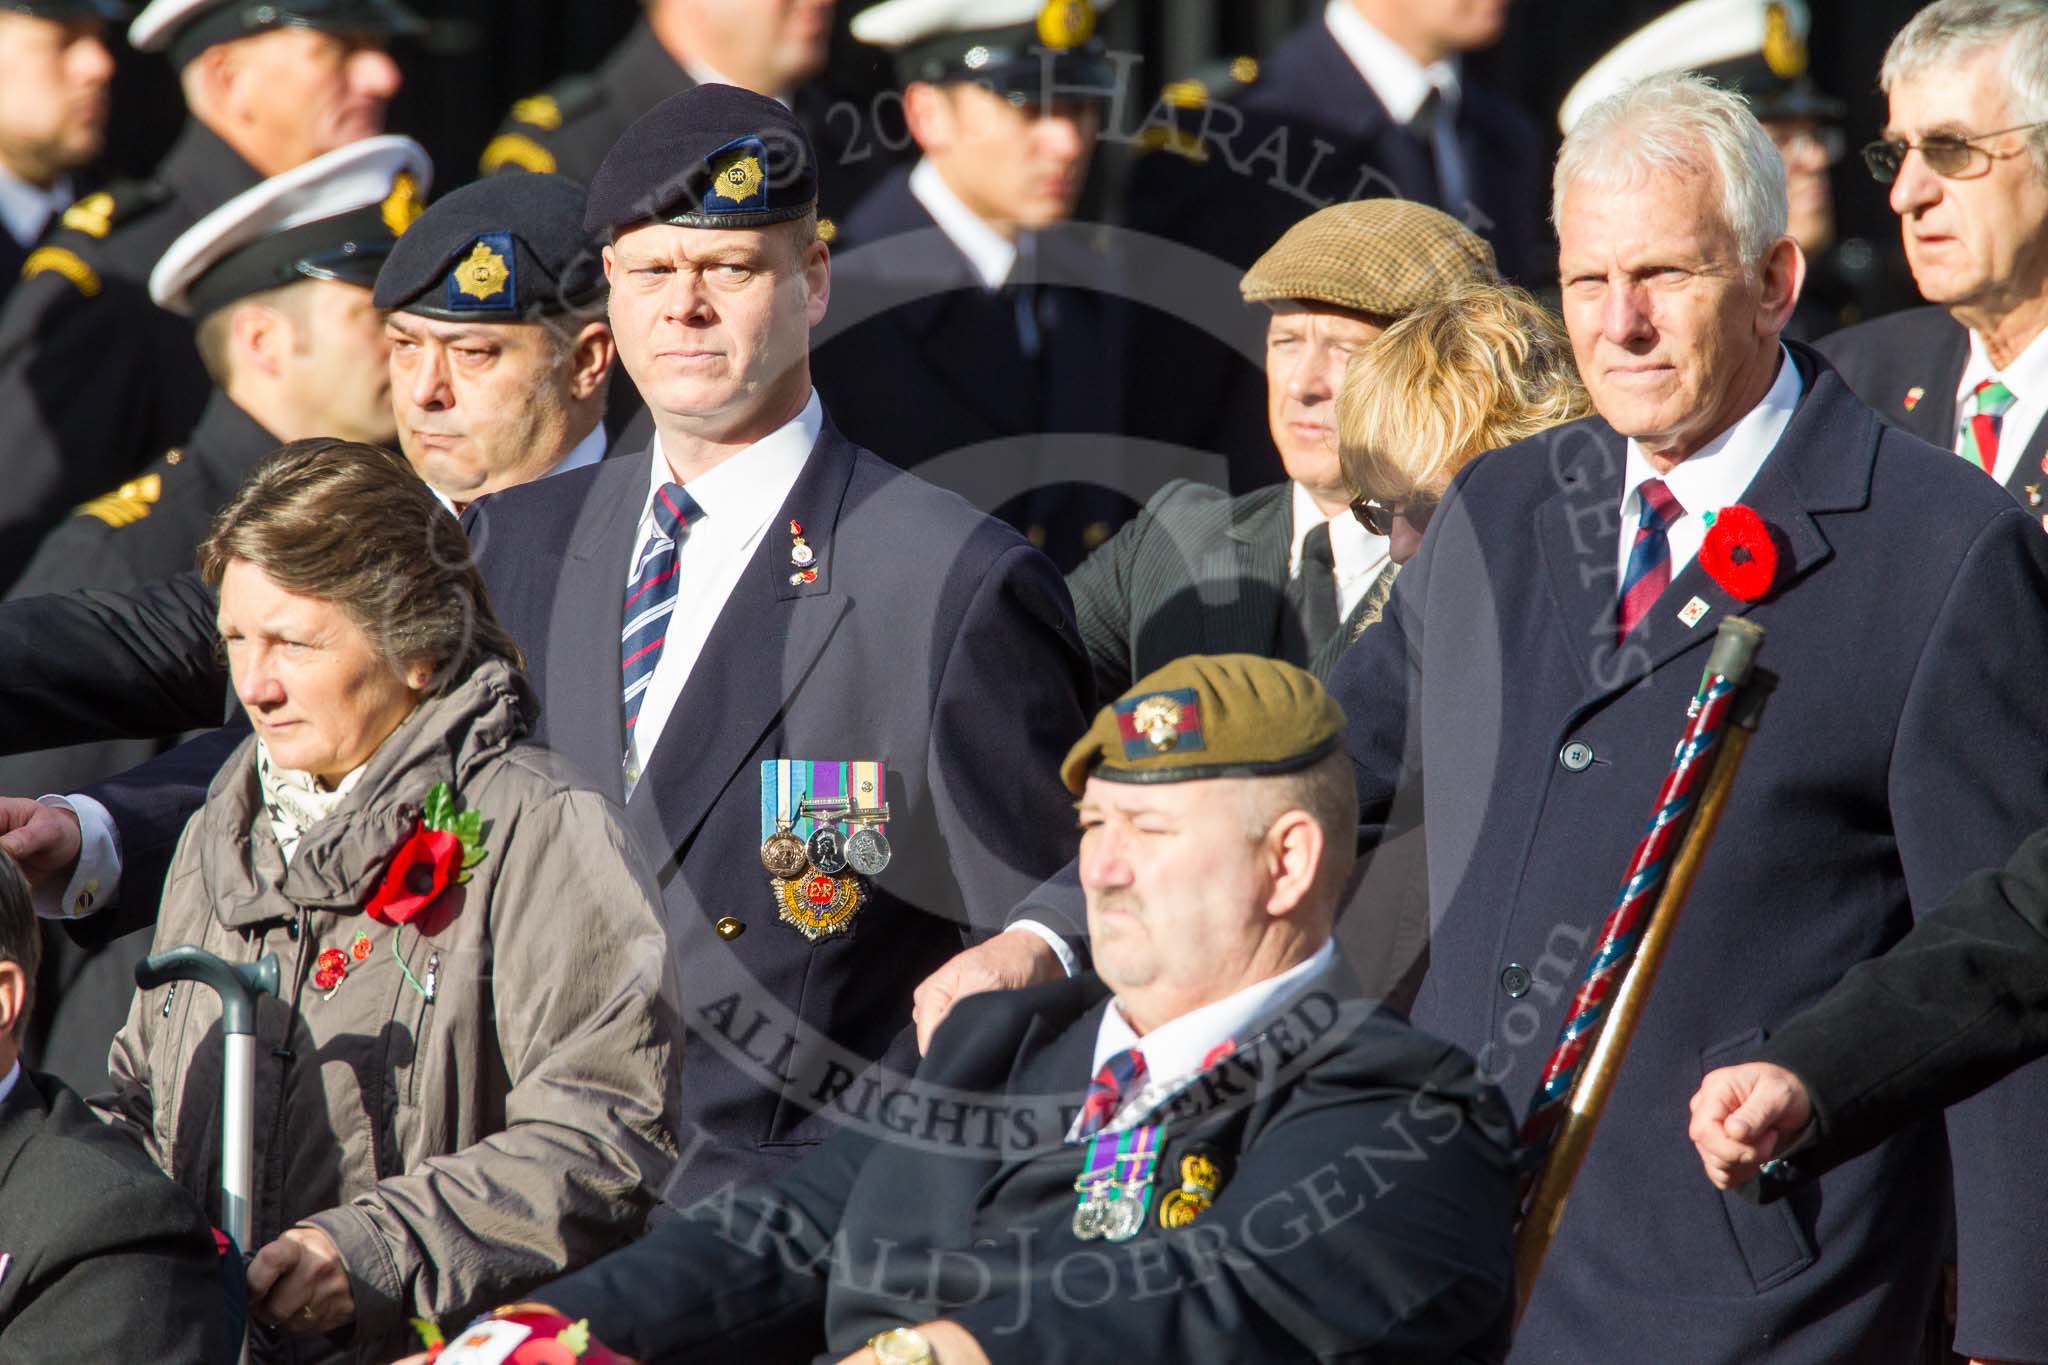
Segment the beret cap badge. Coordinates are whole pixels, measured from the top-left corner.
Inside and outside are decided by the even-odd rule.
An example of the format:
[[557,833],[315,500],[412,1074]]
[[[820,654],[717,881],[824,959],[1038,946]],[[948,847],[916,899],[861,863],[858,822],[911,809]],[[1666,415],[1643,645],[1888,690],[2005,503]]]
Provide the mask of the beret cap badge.
[[491,239],[510,236],[502,233],[485,233],[478,239],[466,257],[449,274],[450,306],[461,307],[460,297],[475,301],[473,307],[488,306],[506,292],[512,279],[512,269],[508,259],[511,253],[509,240],[494,244]]
[[1140,732],[1153,750],[1163,753],[1172,749],[1179,743],[1182,706],[1171,695],[1159,694],[1142,699],[1136,703],[1132,713],[1133,727]]
[[716,198],[742,207],[759,194],[765,181],[760,153],[744,146],[715,157],[712,187],[706,199]]

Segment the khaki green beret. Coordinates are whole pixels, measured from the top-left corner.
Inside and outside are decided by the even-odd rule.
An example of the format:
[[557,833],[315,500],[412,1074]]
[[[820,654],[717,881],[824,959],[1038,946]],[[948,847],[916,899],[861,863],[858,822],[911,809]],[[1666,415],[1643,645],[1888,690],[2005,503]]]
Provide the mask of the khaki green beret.
[[1062,779],[1078,795],[1090,777],[1129,783],[1158,783],[1283,774],[1308,767],[1336,751],[1346,721],[1342,709],[1311,674],[1291,664],[1250,654],[1183,657],[1155,671],[1099,712],[1088,732],[1071,748],[1062,765]]
[[1247,303],[1297,300],[1330,304],[1392,321],[1441,301],[1463,283],[1500,281],[1492,247],[1449,214],[1417,202],[1390,197],[1335,204],[1299,221],[1256,261],[1241,282],[1241,294]]

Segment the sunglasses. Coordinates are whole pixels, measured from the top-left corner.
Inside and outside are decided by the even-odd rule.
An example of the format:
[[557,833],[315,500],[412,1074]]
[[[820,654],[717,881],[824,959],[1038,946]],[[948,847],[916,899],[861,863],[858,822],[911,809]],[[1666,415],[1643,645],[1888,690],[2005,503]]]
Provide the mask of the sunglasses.
[[1934,134],[1917,143],[1894,139],[1872,142],[1861,150],[1868,171],[1877,183],[1887,185],[1895,182],[1908,152],[1918,150],[1929,168],[1940,177],[1958,177],[1968,172],[1980,157],[1989,160],[1991,153],[1975,144],[2006,134],[2027,131],[2047,125],[2037,122],[1967,137],[1951,134]]
[[1405,520],[1418,534],[1425,531],[1438,505],[1437,500],[1423,500],[1395,505],[1359,498],[1348,504],[1355,519],[1370,533],[1383,538],[1390,537],[1395,519]]

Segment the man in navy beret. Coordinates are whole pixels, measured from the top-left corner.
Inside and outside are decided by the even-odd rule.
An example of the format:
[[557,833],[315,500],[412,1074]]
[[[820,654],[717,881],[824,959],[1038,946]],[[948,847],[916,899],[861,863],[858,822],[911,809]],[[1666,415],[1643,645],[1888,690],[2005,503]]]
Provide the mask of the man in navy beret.
[[808,343],[831,298],[829,249],[816,238],[816,163],[802,126],[780,103],[733,87],[704,85],[665,101],[624,133],[592,182],[586,227],[601,240],[620,361],[648,403],[656,433],[648,450],[488,498],[471,512],[472,536],[493,602],[524,651],[543,702],[541,738],[611,791],[657,865],[688,1035],[682,1160],[669,1197],[685,1202],[733,1179],[772,1177],[845,1122],[871,1121],[873,1063],[906,1077],[916,1064],[910,997],[919,980],[967,944],[1002,931],[1019,889],[1064,863],[1069,800],[1052,773],[1086,722],[1089,682],[1068,597],[1053,565],[1012,530],[840,437],[811,386]]

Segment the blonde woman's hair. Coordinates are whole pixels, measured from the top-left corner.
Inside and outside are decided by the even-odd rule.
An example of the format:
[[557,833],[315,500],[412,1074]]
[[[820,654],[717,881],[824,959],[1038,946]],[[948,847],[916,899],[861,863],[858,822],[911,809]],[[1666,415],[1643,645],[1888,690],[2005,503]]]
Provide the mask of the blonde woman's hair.
[[1525,291],[1508,285],[1471,284],[1396,323],[1350,360],[1336,406],[1340,455],[1346,480],[1356,495],[1394,504],[1439,498],[1457,472],[1474,457],[1590,413],[1592,404],[1579,378],[1563,324]]

